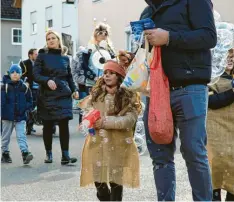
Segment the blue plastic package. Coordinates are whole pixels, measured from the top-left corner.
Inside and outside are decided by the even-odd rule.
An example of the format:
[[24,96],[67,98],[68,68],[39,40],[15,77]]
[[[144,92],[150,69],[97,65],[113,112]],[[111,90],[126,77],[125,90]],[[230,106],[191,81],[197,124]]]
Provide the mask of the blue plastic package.
[[152,29],[156,28],[155,24],[151,18],[147,18],[142,20],[130,22],[132,33],[133,36],[135,41],[140,41],[141,36],[143,31],[145,30]]

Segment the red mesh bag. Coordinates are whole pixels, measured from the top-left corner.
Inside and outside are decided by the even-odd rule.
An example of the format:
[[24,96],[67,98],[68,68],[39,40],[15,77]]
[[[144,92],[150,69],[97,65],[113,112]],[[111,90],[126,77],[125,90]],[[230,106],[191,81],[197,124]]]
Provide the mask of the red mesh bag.
[[158,144],[168,144],[172,142],[174,132],[173,121],[172,113],[170,103],[170,92],[168,79],[163,70],[161,60],[161,47],[155,47],[153,60],[150,67],[150,99],[148,119],[148,124],[150,135],[153,141]]

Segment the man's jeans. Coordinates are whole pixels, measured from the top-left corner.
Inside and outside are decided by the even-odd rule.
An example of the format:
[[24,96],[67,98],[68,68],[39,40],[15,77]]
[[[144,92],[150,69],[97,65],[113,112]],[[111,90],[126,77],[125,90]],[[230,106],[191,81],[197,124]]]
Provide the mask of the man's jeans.
[[206,119],[208,100],[208,90],[206,85],[191,85],[186,87],[171,91],[171,106],[173,115],[175,130],[175,134],[172,143],[167,145],[160,145],[153,142],[149,134],[148,125],[149,98],[147,101],[144,119],[145,125],[147,144],[148,149],[153,162],[153,169],[154,175],[158,198],[158,201],[175,201],[175,196],[176,183],[175,174],[174,155],[176,148],[176,144],[177,132],[178,130],[181,143],[180,151],[186,163],[194,201],[212,201],[212,188],[210,172],[207,155],[206,145],[207,141],[206,130]]
[[26,121],[15,122],[13,121],[2,120],[2,132],[1,136],[2,142],[2,148],[1,146],[2,152],[9,151],[9,146],[10,140],[12,133],[14,127],[15,127],[16,135],[18,144],[20,148],[21,152],[28,152],[28,147],[26,133]]

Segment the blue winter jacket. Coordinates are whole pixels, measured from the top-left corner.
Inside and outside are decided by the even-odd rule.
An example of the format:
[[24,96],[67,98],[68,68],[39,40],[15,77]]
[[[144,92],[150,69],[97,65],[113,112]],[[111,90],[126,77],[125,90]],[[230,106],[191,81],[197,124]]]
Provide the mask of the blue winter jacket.
[[28,111],[32,110],[32,106],[33,106],[31,90],[24,84],[22,80],[21,80],[17,82],[13,82],[8,75],[4,75],[1,87],[1,119],[4,120],[14,121],[18,122],[24,120],[26,120],[27,116],[26,115],[27,111]]
[[211,76],[211,56],[210,49],[216,46],[217,38],[215,24],[212,9],[213,11],[211,0],[157,0],[146,0],[148,5],[141,15],[141,19],[148,18],[152,18],[157,28],[161,28],[169,31],[169,46],[162,46],[162,62],[164,70],[168,78],[172,87],[191,85],[192,84],[205,84],[209,83]]

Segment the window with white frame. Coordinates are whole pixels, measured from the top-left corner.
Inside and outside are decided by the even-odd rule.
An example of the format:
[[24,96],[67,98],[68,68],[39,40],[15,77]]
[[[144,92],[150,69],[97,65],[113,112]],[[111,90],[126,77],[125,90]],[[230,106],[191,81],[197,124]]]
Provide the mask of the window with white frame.
[[31,21],[31,33],[33,34],[37,33],[37,18],[36,20],[37,15],[36,17],[37,13],[35,10],[33,13],[32,11],[30,15]]
[[71,4],[67,4],[65,1],[62,5],[62,25],[63,27],[67,27],[71,25],[71,16],[68,14],[72,14],[74,11],[73,12],[74,7],[75,6]]
[[22,32],[21,28],[12,28],[12,44],[15,45],[21,45],[22,43]]
[[53,26],[52,10],[52,6],[46,8],[46,13],[45,11],[46,15],[46,28],[52,28]]

